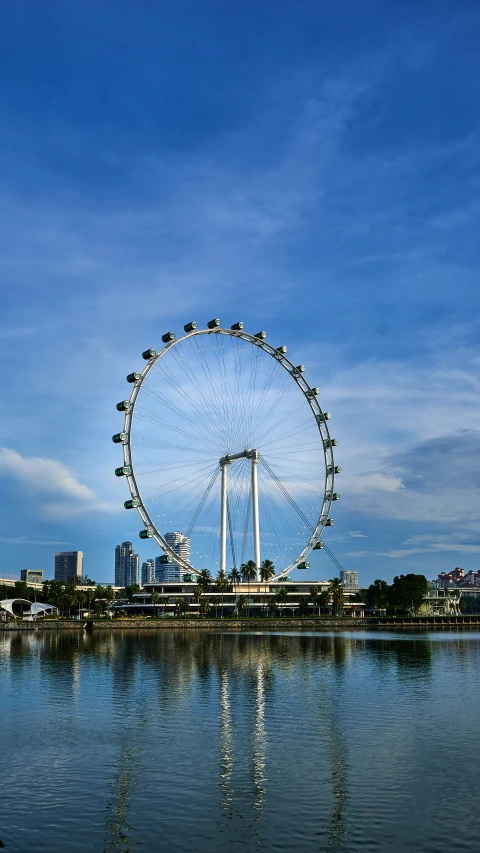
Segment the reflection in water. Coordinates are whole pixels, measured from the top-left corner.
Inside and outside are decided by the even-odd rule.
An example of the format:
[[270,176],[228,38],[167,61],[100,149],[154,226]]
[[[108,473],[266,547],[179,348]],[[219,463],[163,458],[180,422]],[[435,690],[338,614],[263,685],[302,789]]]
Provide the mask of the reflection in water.
[[253,736],[253,775],[254,797],[254,807],[257,812],[257,820],[261,819],[266,780],[264,776],[265,771],[266,751],[265,710],[264,665],[264,660],[260,658],[257,665],[256,675],[257,679],[255,699],[255,716]]
[[[130,852],[136,847],[173,853],[222,853],[233,844],[248,851],[324,853],[374,853],[381,849],[444,853],[461,847],[458,836],[466,826],[472,838],[477,817],[461,812],[474,783],[476,736],[475,712],[479,698],[480,641],[464,637],[433,639],[427,636],[202,633],[191,629],[185,631],[78,633],[0,634],[0,732],[4,762],[9,768],[9,785],[2,788],[2,839],[15,849],[47,853]],[[435,839],[435,809],[443,803],[445,766],[457,795],[456,813],[442,811],[442,837]],[[448,753],[443,735],[448,728]],[[28,836],[38,831],[32,846]],[[450,719],[462,720],[452,729]],[[30,754],[25,762],[25,742]]]
[[132,846],[132,836],[135,831],[128,821],[132,789],[137,786],[141,766],[134,747],[124,747],[120,752],[118,763],[118,768],[112,783],[112,799],[109,803],[107,809],[106,827],[107,833],[103,849],[104,853],[110,853],[110,851],[120,851],[124,853],[130,853]]

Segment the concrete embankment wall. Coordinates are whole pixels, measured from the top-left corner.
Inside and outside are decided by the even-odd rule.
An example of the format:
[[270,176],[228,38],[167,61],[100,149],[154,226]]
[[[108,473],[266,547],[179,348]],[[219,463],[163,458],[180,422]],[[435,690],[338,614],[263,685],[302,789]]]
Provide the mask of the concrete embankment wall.
[[72,621],[68,620],[49,620],[34,622],[16,622],[0,623],[0,631],[21,630],[25,631],[52,630],[85,630],[90,631],[109,630],[159,630],[180,629],[184,630],[267,631],[303,630],[307,631],[352,630],[435,630],[480,629],[480,615],[475,616],[460,616],[365,618],[337,618],[324,617],[313,619],[277,618],[261,619],[178,619],[133,619]]

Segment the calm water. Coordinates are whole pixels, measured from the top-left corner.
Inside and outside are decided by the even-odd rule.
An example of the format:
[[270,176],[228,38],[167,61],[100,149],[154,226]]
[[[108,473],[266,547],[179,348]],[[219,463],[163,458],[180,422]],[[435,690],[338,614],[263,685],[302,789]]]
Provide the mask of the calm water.
[[479,776],[480,634],[222,634],[163,632],[138,635],[126,632],[95,634],[0,634],[0,751],[1,761],[0,836],[8,853],[83,851],[226,851],[328,851],[334,853],[478,851],[480,844]]

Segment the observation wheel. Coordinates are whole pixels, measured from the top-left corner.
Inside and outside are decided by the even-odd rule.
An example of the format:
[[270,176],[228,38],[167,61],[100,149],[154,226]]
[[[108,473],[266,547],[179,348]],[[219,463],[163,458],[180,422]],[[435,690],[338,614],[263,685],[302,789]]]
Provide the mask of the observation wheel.
[[304,377],[305,368],[287,359],[287,347],[269,345],[265,331],[247,334],[241,321],[226,329],[217,318],[201,330],[194,321],[187,324],[181,337],[170,331],[162,336],[163,349],[143,351],[144,369],[126,376],[132,387],[129,397],[117,404],[117,410],[124,413],[123,430],[112,437],[123,449],[123,465],[114,472],[125,477],[131,494],[124,508],[138,510],[144,526],[139,537],[155,540],[163,552],[165,561],[173,562],[191,576],[207,568],[213,576],[220,568],[228,572],[252,559],[258,572],[262,561],[269,559],[275,568],[275,580],[286,576],[292,569],[309,569],[308,556],[313,549],[322,547],[321,536],[324,527],[334,525],[330,515],[331,503],[340,497],[334,490],[335,475],[342,469],[335,466],[333,448],[339,443],[329,435],[330,412],[323,412],[319,402],[320,388],[310,386]]

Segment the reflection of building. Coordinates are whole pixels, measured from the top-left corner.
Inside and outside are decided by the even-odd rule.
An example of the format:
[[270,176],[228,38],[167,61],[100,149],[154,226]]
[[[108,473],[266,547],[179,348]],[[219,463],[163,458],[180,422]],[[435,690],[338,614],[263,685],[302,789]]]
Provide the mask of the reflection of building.
[[116,546],[115,551],[115,586],[122,587],[140,584],[140,557],[133,551],[132,542],[124,542],[120,545]]
[[340,578],[343,586],[345,590],[358,590],[358,572],[356,571],[341,570],[340,574]]
[[153,559],[148,559],[142,563],[141,572],[141,585],[143,586],[148,583],[155,583],[155,563]]
[[81,583],[83,575],[83,551],[75,551],[71,552],[55,552],[55,580],[73,584],[77,583]]
[[44,570],[25,569],[21,571],[21,581],[28,583],[37,583],[42,584],[44,581]]

